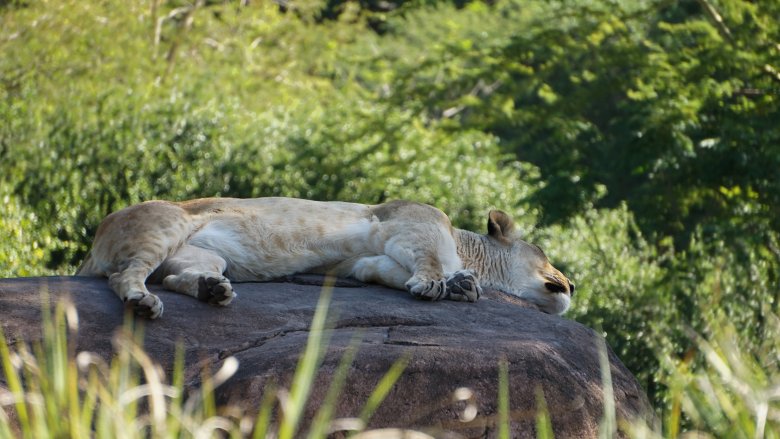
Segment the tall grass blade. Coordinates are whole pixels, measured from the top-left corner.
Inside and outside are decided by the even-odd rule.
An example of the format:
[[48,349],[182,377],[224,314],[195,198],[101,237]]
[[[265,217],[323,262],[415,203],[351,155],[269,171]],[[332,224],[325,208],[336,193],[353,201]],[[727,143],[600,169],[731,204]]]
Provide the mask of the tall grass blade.
[[65,372],[67,375],[67,392],[68,400],[66,404],[68,414],[71,437],[78,438],[87,436],[88,430],[82,431],[82,425],[80,421],[81,417],[80,411],[81,409],[81,400],[78,385],[79,378],[78,375],[78,369],[72,356],[68,362]]
[[25,402],[25,393],[22,387],[20,377],[16,369],[13,364],[9,347],[8,347],[2,326],[0,326],[0,359],[2,363],[4,373],[9,390],[14,400],[14,405],[21,429],[25,437],[29,437],[32,431],[29,416]]
[[[166,393],[162,383],[162,377],[159,369],[145,352],[141,348],[139,344],[131,340],[126,340],[124,347],[131,352],[134,360],[140,365],[143,372],[146,383],[149,389],[149,408],[151,412],[152,420],[152,434],[161,437],[166,437],[166,403],[165,401]],[[138,388],[138,383],[134,384],[133,388]]]
[[183,342],[179,341],[176,346],[172,376],[172,380],[171,384],[174,389],[177,389],[177,394],[170,399],[169,408],[169,412],[167,430],[171,437],[178,437],[182,428],[183,404],[184,374],[185,351]]
[[537,439],[553,439],[554,435],[552,427],[551,419],[542,388],[537,386],[536,393],[536,427]]
[[326,436],[335,405],[338,401],[338,397],[343,389],[349,369],[355,357],[362,332],[358,331],[353,337],[334,374],[326,395],[319,410],[312,423],[308,437],[310,439],[314,439]]
[[205,366],[202,372],[201,386],[200,390],[202,398],[201,403],[203,410],[203,416],[206,418],[210,418],[216,416],[216,405],[214,399],[214,385],[212,380],[210,368]]
[[328,309],[333,290],[334,279],[328,277],[322,290],[312,322],[310,332],[304,352],[297,365],[291,388],[289,397],[282,406],[283,416],[279,431],[279,439],[292,439],[295,435],[317,371],[325,350],[329,336],[325,330],[325,326]]
[[11,439],[13,436],[10,427],[10,420],[2,404],[0,402],[0,439]]
[[499,361],[499,372],[498,395],[498,437],[501,439],[509,439],[509,383],[508,372],[509,364],[507,358],[501,358]]
[[97,403],[97,389],[99,385],[97,372],[94,368],[90,368],[88,375],[85,395],[83,399],[83,403],[82,410],[79,416],[79,422],[81,425],[81,430],[85,432],[90,431],[94,416]]
[[255,423],[253,431],[252,439],[265,439],[270,426],[273,406],[276,399],[276,384],[271,383],[265,387],[264,393]]
[[[29,386],[26,390],[27,395],[41,395],[43,398],[40,404],[31,405],[36,435],[47,432],[54,435],[65,434],[58,431],[60,427],[57,402],[58,398],[54,375],[51,371],[54,354],[54,342],[48,334],[50,330],[45,326],[42,342],[33,344],[33,356],[23,355],[27,359],[25,378]],[[49,313],[47,308],[43,313]]]
[[404,355],[396,361],[380,380],[378,384],[372,392],[367,401],[359,416],[364,425],[368,425],[370,419],[376,410],[390,391],[407,366],[409,359],[409,355]]
[[602,439],[610,439],[616,437],[617,433],[617,427],[614,395],[609,358],[606,341],[603,337],[597,337],[598,348],[604,406],[604,413],[599,428],[599,437]]
[[[34,437],[45,433],[44,427],[47,420],[46,413],[46,401],[41,399],[44,394],[41,390],[43,384],[44,386],[48,379],[46,373],[42,373],[35,356],[31,354],[26,344],[22,343],[17,345],[17,351],[13,354],[19,361],[19,366],[24,385],[22,386],[25,394],[25,402],[29,411],[30,423],[31,430],[22,433],[25,435],[30,435]],[[40,342],[33,346],[36,353],[40,353],[41,349]],[[43,358],[39,355],[37,358]]]

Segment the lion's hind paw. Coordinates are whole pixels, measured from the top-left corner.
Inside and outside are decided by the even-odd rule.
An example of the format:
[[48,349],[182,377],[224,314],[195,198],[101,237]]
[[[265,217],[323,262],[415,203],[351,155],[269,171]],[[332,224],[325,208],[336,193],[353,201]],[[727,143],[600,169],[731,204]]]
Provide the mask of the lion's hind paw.
[[199,278],[197,299],[213,305],[226,306],[236,297],[236,295],[229,280],[223,276],[207,276]]
[[161,316],[163,312],[163,303],[155,294],[139,294],[125,299],[125,307],[133,312],[138,317],[149,319],[155,319]]

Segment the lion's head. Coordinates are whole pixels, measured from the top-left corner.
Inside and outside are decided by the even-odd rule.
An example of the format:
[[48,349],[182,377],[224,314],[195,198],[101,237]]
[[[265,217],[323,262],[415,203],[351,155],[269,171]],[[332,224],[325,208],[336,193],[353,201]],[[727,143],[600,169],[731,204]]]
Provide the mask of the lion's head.
[[493,209],[488,216],[488,229],[487,240],[492,254],[488,257],[487,270],[483,272],[480,280],[483,285],[520,297],[537,305],[542,311],[552,314],[561,314],[567,310],[576,286],[557,269],[553,267],[544,253],[540,248],[521,239],[515,229],[513,220],[504,212]]

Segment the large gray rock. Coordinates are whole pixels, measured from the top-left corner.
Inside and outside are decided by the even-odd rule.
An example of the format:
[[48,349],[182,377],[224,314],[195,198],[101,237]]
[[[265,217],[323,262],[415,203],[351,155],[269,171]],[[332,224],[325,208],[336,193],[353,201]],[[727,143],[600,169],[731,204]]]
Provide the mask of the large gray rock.
[[[410,427],[442,437],[449,431],[467,437],[496,437],[498,366],[502,357],[508,361],[512,437],[535,437],[536,388],[543,390],[557,437],[596,437],[603,410],[597,335],[593,331],[572,320],[539,312],[524,301],[491,292],[476,303],[419,301],[404,292],[346,282],[334,290],[330,312],[336,315],[334,335],[312,391],[309,417],[323,399],[333,372],[356,330],[361,332],[358,350],[336,409],[336,416],[356,416],[381,377],[400,356],[409,355],[408,366],[372,419],[371,427]],[[196,385],[204,359],[214,371],[228,355],[239,359],[239,371],[217,391],[218,402],[257,409],[265,386],[271,379],[287,387],[305,343],[321,289],[318,277],[300,276],[289,282],[235,284],[238,297],[229,307],[219,308],[151,286],[166,304],[163,318],[145,323],[145,349],[167,369],[171,368],[177,342],[186,348],[186,375],[190,383]],[[40,292],[46,289],[54,300],[69,296],[79,311],[78,349],[92,351],[108,359],[112,354],[111,336],[123,323],[123,305],[102,279],[71,277],[0,279],[0,314],[6,337],[30,341],[40,337]],[[618,418],[646,417],[652,410],[639,383],[612,352],[608,351]],[[453,402],[453,393],[459,386],[473,389],[478,409],[478,416],[467,424],[458,420],[464,404]]]

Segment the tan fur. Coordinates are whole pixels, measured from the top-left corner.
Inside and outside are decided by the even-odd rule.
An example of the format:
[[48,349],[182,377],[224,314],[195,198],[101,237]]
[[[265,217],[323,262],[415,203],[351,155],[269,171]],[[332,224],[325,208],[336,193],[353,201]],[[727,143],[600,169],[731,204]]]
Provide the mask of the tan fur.
[[446,214],[431,206],[407,201],[396,201],[374,206],[340,202],[323,202],[286,198],[237,199],[209,198],[182,202],[152,201],[132,206],[108,215],[98,228],[91,252],[77,274],[108,277],[111,288],[140,315],[155,318],[163,313],[163,303],[145,287],[146,280],[161,282],[166,289],[186,294],[217,305],[227,305],[236,297],[230,281],[260,281],[303,272],[329,273],[407,290],[416,297],[431,300],[477,301],[483,286],[496,289],[528,299],[548,313],[562,313],[568,308],[574,287],[568,279],[552,266],[540,250],[515,236],[511,218],[499,211],[489,212],[487,236],[453,228]]

